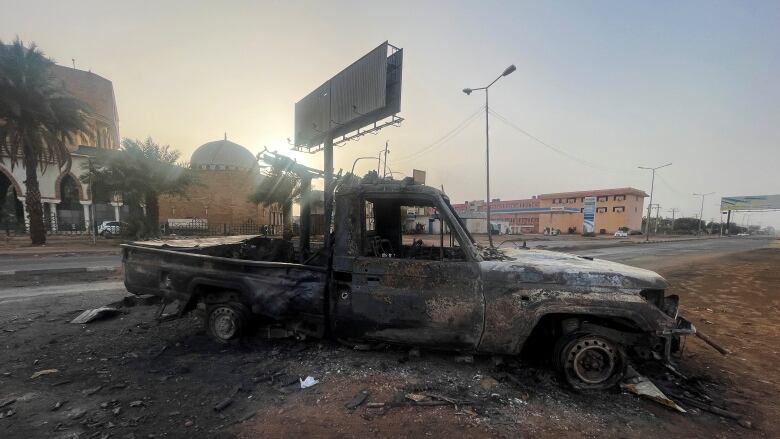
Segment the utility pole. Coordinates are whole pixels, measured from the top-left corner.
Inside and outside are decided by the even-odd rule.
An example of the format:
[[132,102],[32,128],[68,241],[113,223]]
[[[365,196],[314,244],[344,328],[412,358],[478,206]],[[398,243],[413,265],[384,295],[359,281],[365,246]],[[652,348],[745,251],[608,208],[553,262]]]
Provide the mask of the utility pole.
[[387,161],[388,147],[389,141],[386,141],[384,152],[384,163],[383,180],[386,176],[387,172]]
[[655,225],[654,232],[657,236],[658,232],[658,225],[660,221],[660,205],[658,204],[655,205],[656,211],[656,220]]
[[485,102],[486,139],[486,182],[487,210],[486,214],[489,245],[492,249],[493,245],[491,220],[490,177],[489,127],[489,106],[488,93],[489,87],[496,83],[500,79],[505,76],[507,76],[516,70],[515,64],[512,64],[503,71],[502,74],[485,87],[475,88],[476,89],[466,88],[462,90],[465,94],[470,95],[473,91],[480,90],[484,90],[486,99]]
[[696,196],[700,196],[701,198],[701,204],[699,217],[698,228],[698,234],[701,235],[702,229],[701,222],[702,224],[703,216],[703,209],[704,199],[706,196],[714,194],[716,192],[712,192],[708,193],[701,193],[703,194],[695,193],[692,195]]
[[645,229],[645,233],[646,241],[649,241],[650,224],[651,212],[651,208],[653,199],[654,183],[654,179],[656,170],[660,169],[667,166],[669,166],[672,164],[671,162],[664,165],[652,168],[650,167],[646,167],[638,166],[639,169],[651,170],[652,172],[651,188],[650,197],[647,213],[647,221]]
[[671,227],[671,231],[674,231],[674,227],[675,215],[678,210],[679,212],[679,209],[677,208],[674,208],[667,210],[672,213],[672,220]]

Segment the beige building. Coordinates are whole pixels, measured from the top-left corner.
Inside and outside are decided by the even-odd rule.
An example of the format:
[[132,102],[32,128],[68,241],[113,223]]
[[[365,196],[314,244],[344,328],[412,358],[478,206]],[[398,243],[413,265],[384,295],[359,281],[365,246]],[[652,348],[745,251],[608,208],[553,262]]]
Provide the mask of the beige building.
[[627,187],[623,188],[543,194],[536,197],[544,212],[539,214],[539,229],[551,228],[560,229],[562,233],[567,233],[571,227],[575,233],[582,233],[584,202],[586,197],[596,197],[595,234],[601,234],[605,233],[612,234],[623,226],[635,231],[641,229],[644,198],[648,196],[645,192],[634,188]]
[[[623,188],[544,194],[529,199],[507,200],[495,199],[491,201],[491,221],[493,228],[503,234],[530,234],[541,233],[546,229],[558,229],[563,233],[583,233],[584,199],[591,196],[597,198],[594,232],[598,234],[611,234],[623,227],[638,231],[641,227],[644,198],[648,195],[643,191],[628,187]],[[486,212],[486,204],[483,199],[452,205],[458,214],[471,220],[474,225],[469,228],[474,233],[487,233],[486,219],[481,220],[486,224],[477,225],[479,216],[474,214]]]
[[185,229],[188,222],[203,227],[208,227],[212,232],[237,233],[257,233],[263,225],[281,226],[282,222],[281,210],[276,206],[268,208],[249,201],[249,196],[263,177],[257,165],[255,157],[247,148],[226,139],[206,143],[195,150],[190,159],[190,166],[197,172],[197,183],[190,186],[184,196],[160,196],[159,220],[161,224],[182,224]]

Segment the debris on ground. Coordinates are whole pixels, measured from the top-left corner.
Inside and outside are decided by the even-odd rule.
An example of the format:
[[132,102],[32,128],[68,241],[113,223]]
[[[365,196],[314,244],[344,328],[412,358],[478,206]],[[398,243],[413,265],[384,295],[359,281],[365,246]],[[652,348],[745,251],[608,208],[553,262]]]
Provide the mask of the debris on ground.
[[45,369],[36,372],[31,375],[30,379],[34,379],[38,377],[55,373],[57,373],[60,371],[57,369]]
[[675,402],[670,399],[654,384],[647,378],[643,376],[638,376],[627,379],[627,381],[620,384],[621,388],[642,397],[647,398],[672,409],[686,414],[686,410],[681,407]]
[[345,408],[350,409],[348,410],[353,410],[364,403],[369,396],[369,392],[367,389],[363,389],[351,400],[345,404]]
[[472,364],[474,363],[474,359],[473,355],[462,355],[454,358],[454,362],[461,364]]
[[73,319],[70,323],[77,324],[85,324],[97,320],[112,317],[121,313],[119,309],[112,307],[101,307],[98,308],[86,310]]
[[222,400],[215,405],[214,408],[215,411],[219,412],[223,410],[232,404],[235,397],[241,390],[241,386],[239,385],[233,387],[229,394]]
[[485,390],[491,390],[500,384],[499,383],[496,379],[488,376],[483,378],[479,381],[479,385]]
[[300,382],[301,389],[305,389],[306,388],[311,387],[319,383],[319,381],[315,379],[315,378],[311,376],[307,376],[306,380],[301,379]]
[[0,401],[0,408],[1,408],[5,407],[14,403],[18,399],[11,397],[7,398],[5,398],[1,400]]

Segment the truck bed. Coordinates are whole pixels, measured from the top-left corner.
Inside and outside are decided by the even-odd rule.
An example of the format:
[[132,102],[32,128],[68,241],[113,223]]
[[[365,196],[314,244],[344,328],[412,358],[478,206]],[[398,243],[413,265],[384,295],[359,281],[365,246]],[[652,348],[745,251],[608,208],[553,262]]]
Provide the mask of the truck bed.
[[124,280],[127,290],[134,294],[150,294],[191,304],[198,299],[208,301],[209,296],[218,297],[226,292],[235,292],[237,297],[256,314],[277,320],[297,319],[302,317],[321,319],[325,308],[324,292],[327,279],[327,270],[324,266],[295,263],[295,255],[290,242],[259,236],[236,236],[230,237],[162,241],[143,241],[123,245]]

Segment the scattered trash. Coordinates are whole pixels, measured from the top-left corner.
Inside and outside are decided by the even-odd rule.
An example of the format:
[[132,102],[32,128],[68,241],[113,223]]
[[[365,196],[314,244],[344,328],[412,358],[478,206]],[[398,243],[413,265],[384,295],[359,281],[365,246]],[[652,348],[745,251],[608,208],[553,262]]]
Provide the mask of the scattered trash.
[[190,427],[195,424],[194,423],[192,420],[186,420],[184,424],[184,427]]
[[55,373],[57,373],[60,371],[57,369],[43,369],[45,370],[38,371],[32,374],[31,378],[29,379],[33,379],[38,378],[38,377]]
[[67,401],[59,401],[55,403],[51,410],[52,411],[56,411],[60,409]]
[[82,395],[83,394],[86,396],[90,396],[96,393],[102,389],[104,387],[101,385],[95,387],[86,389],[82,391]]
[[136,401],[131,401],[129,404],[130,407],[139,407],[144,405],[143,401],[139,400],[134,400]]
[[647,378],[642,376],[638,376],[633,378],[632,378],[627,382],[621,383],[620,387],[632,393],[652,400],[682,413],[686,413],[686,410],[681,407],[675,402],[670,399]]
[[70,419],[78,419],[84,416],[87,412],[85,409],[79,408],[75,408],[65,413],[66,417]]
[[4,411],[0,411],[0,419],[10,417],[16,414],[16,411],[12,409],[9,409],[9,410],[2,412]]
[[73,319],[70,323],[77,324],[85,324],[91,322],[95,320],[102,319],[114,316],[122,312],[116,308],[110,307],[101,307],[98,308],[86,310]]
[[461,355],[463,356],[459,356],[455,357],[454,361],[457,363],[468,364],[473,364],[474,362],[474,357],[471,355]]
[[491,390],[500,384],[499,383],[496,379],[488,376],[483,378],[479,381],[479,385],[485,390]]
[[381,402],[370,402],[366,404],[366,407],[371,409],[376,408],[381,408],[385,406],[385,403]]
[[233,403],[233,399],[236,395],[241,389],[242,386],[238,385],[233,387],[233,388],[226,398],[219,402],[214,406],[214,410],[218,412],[222,411]]
[[300,380],[300,385],[302,390],[306,388],[311,387],[319,383],[319,381],[315,379],[315,378],[311,376],[306,376],[308,377],[304,380]]
[[720,408],[713,405],[698,401],[694,399],[683,396],[679,396],[680,401],[683,403],[728,419],[736,420],[739,425],[750,430],[752,427],[752,422],[742,415],[737,413]]
[[8,397],[10,398],[7,398],[0,400],[0,408],[2,408],[12,404],[18,399],[14,398]]
[[348,402],[345,404],[345,408],[350,409],[348,410],[353,410],[364,403],[368,397],[369,393],[367,389],[363,389]]
[[415,402],[418,402],[430,400],[430,397],[424,394],[418,393],[410,393],[405,395],[405,399],[406,398]]
[[121,411],[121,407],[117,407],[113,409],[112,412],[114,416],[118,416],[119,415]]

